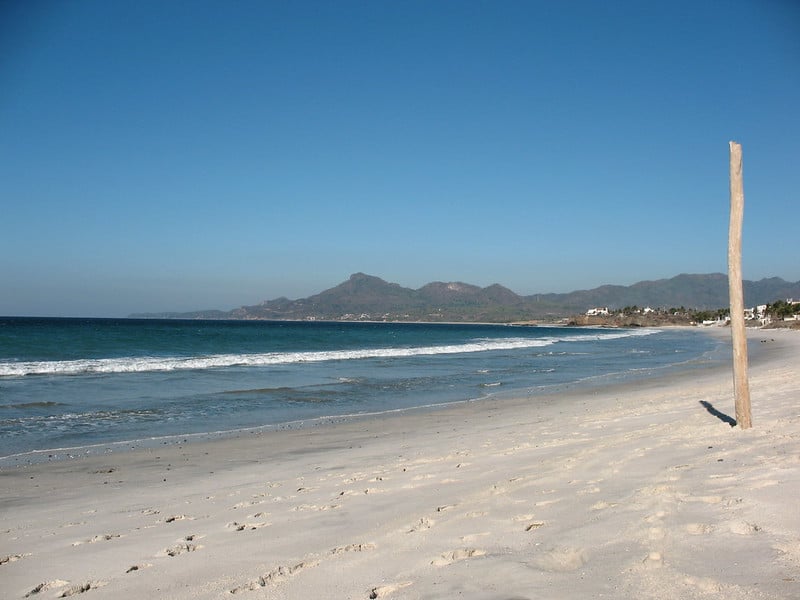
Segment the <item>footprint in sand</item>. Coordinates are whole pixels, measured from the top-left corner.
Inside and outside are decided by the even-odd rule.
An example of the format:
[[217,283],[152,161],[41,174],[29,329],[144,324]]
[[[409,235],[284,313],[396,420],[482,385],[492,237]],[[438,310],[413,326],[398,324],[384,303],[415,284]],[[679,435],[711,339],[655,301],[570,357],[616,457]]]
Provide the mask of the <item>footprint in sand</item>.
[[662,553],[655,551],[649,553],[647,557],[644,559],[643,564],[648,568],[660,568],[663,564],[663,558]]
[[49,590],[56,589],[69,585],[69,581],[59,580],[52,580],[54,581],[44,582],[39,584],[27,593],[25,595],[26,598],[36,595]]
[[[83,593],[106,585],[106,582],[100,581],[90,581],[85,583],[73,586],[63,591],[55,597],[59,598],[64,598]],[[59,580],[55,580],[48,582],[44,582],[38,585],[25,595],[26,598],[38,595],[43,592],[61,588],[69,585],[69,581]]]
[[25,553],[23,554],[19,554],[7,555],[0,558],[0,565],[3,565],[7,563],[14,562],[21,559],[31,555],[30,553]]
[[194,542],[201,537],[197,535],[188,535],[179,542],[171,547],[163,550],[161,554],[171,557],[179,556],[179,555],[195,551],[202,548],[204,546],[194,543]]
[[139,571],[140,570],[147,568],[152,567],[152,563],[141,563],[143,564],[133,565],[126,570],[126,574]]
[[90,581],[85,583],[74,586],[68,589],[61,593],[58,597],[61,598],[69,597],[75,595],[84,593],[90,590],[96,589],[105,585],[106,585],[106,582],[100,581]]
[[740,535],[751,535],[758,532],[762,530],[762,529],[759,525],[742,521],[743,522],[734,522],[729,525],[731,532]]
[[231,509],[247,508],[265,503],[267,500],[254,501],[256,500],[251,500],[247,501],[243,501],[236,504]]
[[241,523],[234,521],[235,522],[228,523],[227,527],[236,531],[254,530],[265,527],[272,525],[268,522],[249,522]]
[[617,503],[602,501],[600,501],[591,506],[591,510],[603,510],[617,506]]
[[179,543],[163,551],[166,556],[173,557],[186,553],[195,551],[200,547],[196,545],[189,543]]
[[179,515],[175,515],[168,517],[163,521],[166,523],[171,523],[182,520],[189,519],[190,518],[185,515],[181,514]]
[[641,495],[647,496],[670,497],[674,496],[674,487],[664,484],[657,484],[659,485],[647,486],[642,488],[637,491]]
[[354,544],[351,544],[334,548],[329,551],[328,554],[334,556],[350,552],[360,552],[372,550],[376,548],[375,544],[369,543],[358,543]]
[[661,520],[668,514],[664,511],[659,511],[649,516],[644,519],[646,523],[652,523],[657,522]]
[[315,561],[303,561],[291,566],[280,566],[257,579],[237,587],[230,590],[230,594],[234,594],[249,591],[253,591],[285,580],[308,568],[314,567],[319,563]]
[[429,529],[435,525],[435,521],[431,519],[426,518],[422,518],[406,529],[406,533],[413,533],[415,532]]
[[72,546],[78,546],[83,544],[98,543],[96,542],[107,541],[122,537],[120,534],[105,534],[103,535],[97,535],[87,540],[79,541],[73,543]]
[[689,576],[684,579],[685,584],[693,586],[705,594],[718,593],[723,590],[723,585],[718,581],[711,578]]
[[692,535],[702,535],[711,533],[713,531],[713,527],[709,524],[695,523],[690,523],[685,526],[686,532]]
[[391,584],[372,588],[368,596],[369,600],[373,600],[386,597],[394,592],[406,587],[412,585],[412,582],[401,582],[403,583]]
[[431,564],[435,566],[445,566],[463,560],[474,557],[484,556],[486,552],[482,550],[473,548],[463,548],[443,553],[441,556],[433,560]]
[[294,512],[311,510],[314,511],[324,511],[336,509],[341,506],[337,504],[322,505],[302,504],[297,506],[289,509]]

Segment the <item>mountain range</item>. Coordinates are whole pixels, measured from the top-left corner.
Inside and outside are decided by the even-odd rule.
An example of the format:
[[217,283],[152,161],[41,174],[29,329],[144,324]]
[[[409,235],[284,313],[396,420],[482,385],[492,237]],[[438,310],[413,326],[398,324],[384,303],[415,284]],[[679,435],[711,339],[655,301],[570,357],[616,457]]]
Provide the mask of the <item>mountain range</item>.
[[[570,315],[581,314],[592,307],[622,308],[628,306],[663,308],[682,307],[703,310],[711,310],[728,306],[728,277],[723,274],[682,274],[669,279],[639,282],[629,286],[605,285],[589,290],[521,296],[499,284],[482,287],[460,282],[432,282],[418,289],[407,288],[364,273],[356,273],[337,286],[306,298],[293,300],[283,297],[228,311],[211,310],[182,313],[141,313],[129,315],[133,318],[319,320],[456,321],[501,322],[532,320],[556,320]],[[800,297],[800,281],[793,283],[775,277],[754,281],[743,281],[746,306],[771,303],[777,300]]]

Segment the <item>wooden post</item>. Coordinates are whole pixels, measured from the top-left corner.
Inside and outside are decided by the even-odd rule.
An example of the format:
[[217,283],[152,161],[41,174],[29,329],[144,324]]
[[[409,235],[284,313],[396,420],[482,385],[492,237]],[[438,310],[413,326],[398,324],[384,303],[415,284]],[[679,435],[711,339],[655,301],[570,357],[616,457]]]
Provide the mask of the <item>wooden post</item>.
[[742,150],[740,144],[730,141],[730,201],[731,205],[729,235],[728,264],[731,329],[732,336],[735,409],[736,422],[742,430],[752,427],[750,397],[747,370],[747,345],[745,328],[741,265],[741,241],[744,201],[742,170]]

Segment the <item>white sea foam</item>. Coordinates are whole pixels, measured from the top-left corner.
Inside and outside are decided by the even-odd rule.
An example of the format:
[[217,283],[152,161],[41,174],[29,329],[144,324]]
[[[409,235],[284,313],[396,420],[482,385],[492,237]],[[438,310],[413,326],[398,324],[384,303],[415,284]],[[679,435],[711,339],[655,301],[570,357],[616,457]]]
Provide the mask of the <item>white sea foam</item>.
[[206,355],[202,356],[140,357],[102,358],[65,361],[34,361],[0,362],[0,377],[17,377],[31,375],[68,375],[155,372],[160,371],[199,370],[230,367],[253,367],[311,362],[338,361],[377,358],[393,358],[522,349],[550,346],[556,343],[608,340],[654,333],[656,330],[625,330],[612,332],[599,332],[595,335],[581,335],[558,337],[526,338],[485,338],[462,344],[412,347],[355,349],[326,351]]

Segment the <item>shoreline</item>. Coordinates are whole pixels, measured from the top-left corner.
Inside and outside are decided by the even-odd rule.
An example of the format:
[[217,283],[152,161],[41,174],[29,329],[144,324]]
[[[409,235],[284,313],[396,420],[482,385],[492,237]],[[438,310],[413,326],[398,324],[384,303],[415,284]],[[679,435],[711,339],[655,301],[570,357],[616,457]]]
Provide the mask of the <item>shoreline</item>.
[[336,597],[341,598],[564,598],[605,596],[623,598],[785,598],[800,595],[800,516],[794,508],[800,487],[799,336],[793,332],[759,330],[747,335],[766,339],[752,358],[750,373],[754,428],[742,432],[700,403],[723,415],[733,411],[732,378],[725,368],[538,396],[537,401],[484,399],[432,411],[416,411],[222,439],[1,469],[0,513],[4,588],[9,597],[53,597],[82,590],[95,597],[217,598],[235,593],[248,598]]
[[[365,412],[322,415],[315,417],[270,423],[241,428],[175,433],[145,438],[133,438],[77,445],[36,449],[0,456],[0,469],[17,468],[66,460],[80,460],[94,456],[109,456],[120,453],[162,448],[163,446],[212,442],[225,439],[236,439],[253,435],[269,435],[280,430],[317,428],[340,422],[376,418],[393,418],[398,415],[430,412],[444,410],[473,402],[494,401],[508,402],[518,400],[523,397],[529,400],[552,396],[561,396],[568,392],[574,395],[584,389],[595,390],[627,385],[646,385],[648,380],[657,380],[669,376],[682,377],[685,370],[689,376],[699,369],[690,369],[682,362],[649,369],[604,374],[568,382],[528,388],[507,390],[498,388],[497,392],[465,399]],[[729,329],[707,332],[703,335],[729,340]],[[666,328],[649,328],[655,331],[682,329],[693,331],[693,327],[670,327]],[[584,327],[590,329],[609,329],[598,327]],[[701,372],[711,367],[702,367]]]

